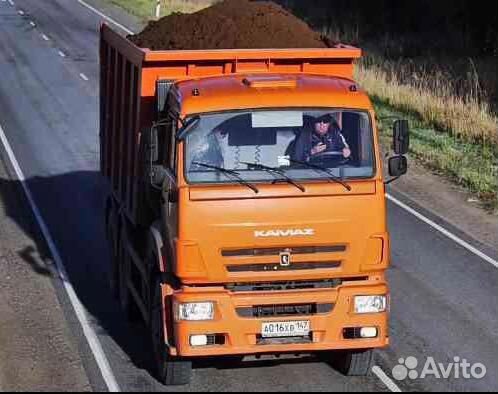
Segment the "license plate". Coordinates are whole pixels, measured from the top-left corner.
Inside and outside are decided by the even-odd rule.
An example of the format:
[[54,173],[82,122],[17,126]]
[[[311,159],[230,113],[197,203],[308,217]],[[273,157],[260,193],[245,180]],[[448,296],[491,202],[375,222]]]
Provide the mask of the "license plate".
[[287,322],[279,322],[263,323],[262,328],[262,337],[265,338],[288,337],[301,337],[308,336],[310,332],[310,321],[289,321]]

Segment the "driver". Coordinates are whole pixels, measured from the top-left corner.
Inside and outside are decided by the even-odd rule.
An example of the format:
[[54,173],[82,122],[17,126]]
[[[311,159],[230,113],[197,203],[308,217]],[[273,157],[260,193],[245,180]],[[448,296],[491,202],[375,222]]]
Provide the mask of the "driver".
[[351,150],[344,137],[337,122],[331,114],[325,114],[313,121],[311,126],[305,127],[296,140],[291,158],[298,161],[308,161],[315,157],[328,152],[341,152],[344,158],[348,159],[351,155]]

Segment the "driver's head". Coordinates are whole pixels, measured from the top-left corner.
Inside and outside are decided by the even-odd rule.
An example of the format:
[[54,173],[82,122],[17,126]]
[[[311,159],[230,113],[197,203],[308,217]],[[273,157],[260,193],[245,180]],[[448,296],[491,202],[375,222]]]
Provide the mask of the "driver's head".
[[217,138],[221,139],[225,138],[228,134],[228,130],[225,129],[218,126],[211,131],[211,134],[215,135]]
[[333,121],[333,117],[329,114],[325,114],[316,119],[314,125],[314,130],[318,135],[322,136],[328,133],[330,129],[331,125]]

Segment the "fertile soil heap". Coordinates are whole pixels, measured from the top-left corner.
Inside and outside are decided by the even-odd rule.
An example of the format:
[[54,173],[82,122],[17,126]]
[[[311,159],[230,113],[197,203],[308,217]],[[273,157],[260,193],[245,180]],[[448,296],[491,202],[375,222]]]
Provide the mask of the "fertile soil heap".
[[226,0],[193,14],[173,14],[151,23],[140,33],[128,38],[138,46],[155,50],[190,50],[213,49],[247,49],[270,48],[325,48],[329,46],[328,41],[315,32],[304,22],[273,2],[267,1],[233,0]]

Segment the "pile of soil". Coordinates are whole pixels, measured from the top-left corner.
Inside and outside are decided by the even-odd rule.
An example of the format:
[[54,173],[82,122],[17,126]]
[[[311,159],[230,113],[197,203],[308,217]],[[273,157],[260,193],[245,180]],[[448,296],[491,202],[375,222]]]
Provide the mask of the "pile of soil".
[[331,45],[326,38],[322,37],[311,29],[307,24],[280,6],[270,1],[230,0],[225,0],[193,14],[174,14],[152,22],[140,33],[128,38],[138,46],[155,50],[190,50],[213,49],[249,49],[272,48],[325,48]]

